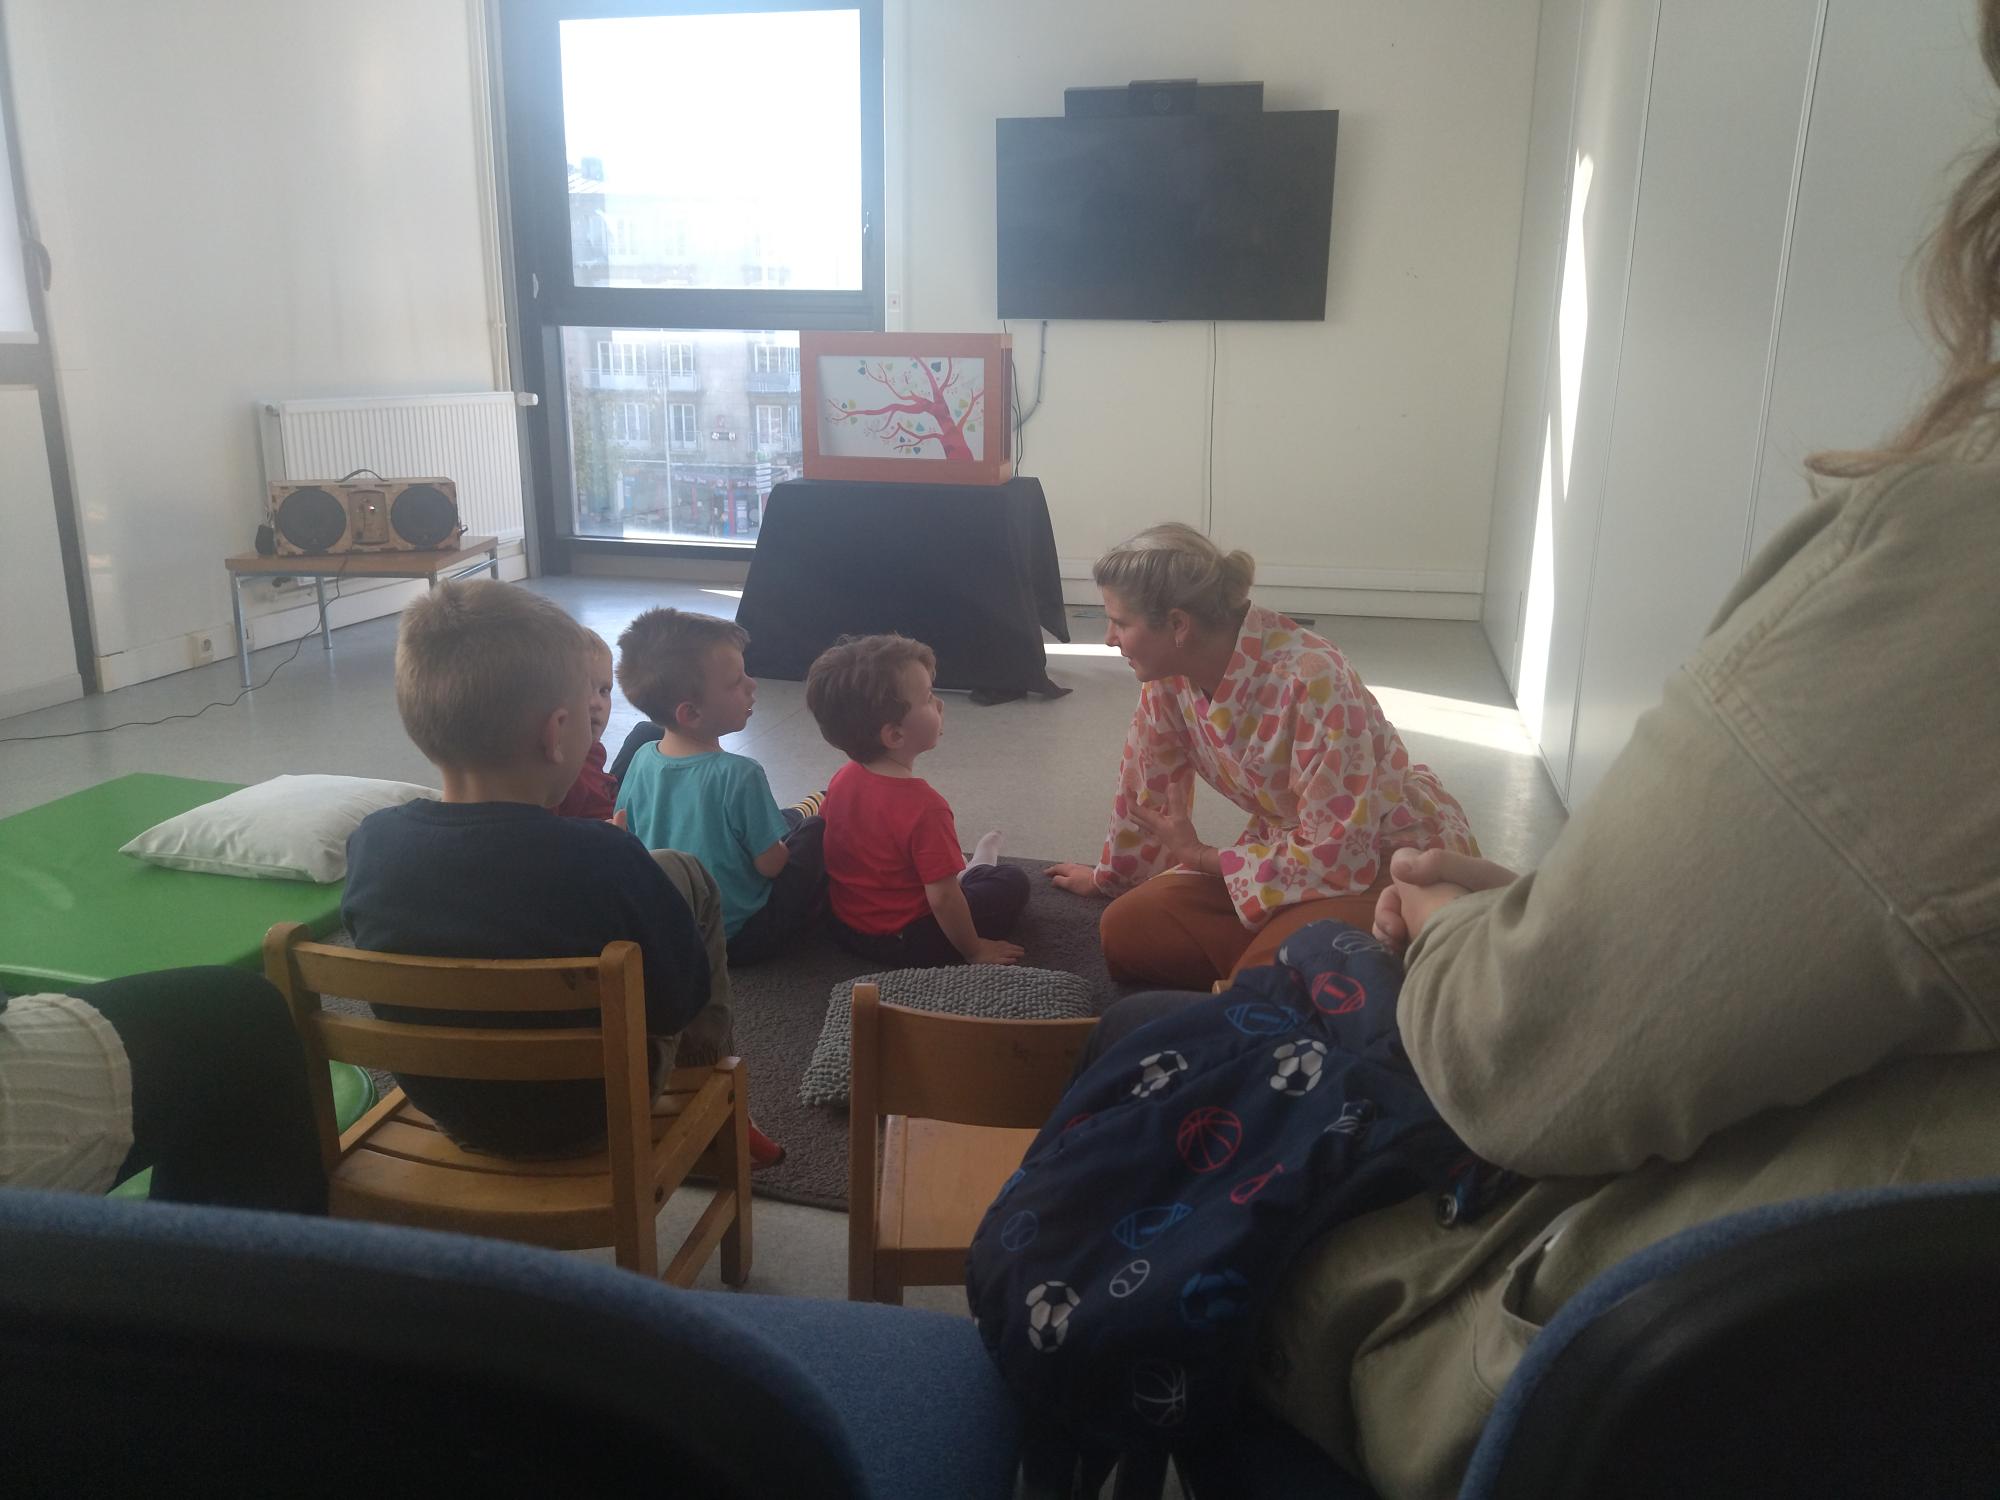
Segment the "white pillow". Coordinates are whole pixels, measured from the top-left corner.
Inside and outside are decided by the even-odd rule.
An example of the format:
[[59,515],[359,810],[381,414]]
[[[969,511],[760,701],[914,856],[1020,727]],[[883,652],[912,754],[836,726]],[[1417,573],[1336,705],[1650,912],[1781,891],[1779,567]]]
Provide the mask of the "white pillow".
[[242,789],[156,825],[124,845],[120,851],[165,867],[243,877],[330,883],[345,879],[347,837],[369,813],[421,798],[439,797],[437,790],[409,783],[331,775],[286,775]]

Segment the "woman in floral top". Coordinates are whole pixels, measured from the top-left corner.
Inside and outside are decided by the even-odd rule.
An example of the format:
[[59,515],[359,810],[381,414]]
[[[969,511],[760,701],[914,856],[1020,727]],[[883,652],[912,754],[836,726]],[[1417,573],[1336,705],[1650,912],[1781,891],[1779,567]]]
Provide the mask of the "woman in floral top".
[[[1112,975],[1128,982],[1203,989],[1236,969],[1270,961],[1286,935],[1309,922],[1335,917],[1367,930],[1393,849],[1405,846],[1478,854],[1463,810],[1428,767],[1414,762],[1373,696],[1336,647],[1280,614],[1249,603],[1255,560],[1242,551],[1225,554],[1190,526],[1154,526],[1101,558],[1094,569],[1109,619],[1106,639],[1130,661],[1143,687],[1122,757],[1110,828],[1096,866],[1057,863],[1048,873],[1065,890],[1114,898],[1101,921],[1102,946]],[[1196,774],[1251,816],[1245,834],[1225,848],[1202,844],[1188,816]]]

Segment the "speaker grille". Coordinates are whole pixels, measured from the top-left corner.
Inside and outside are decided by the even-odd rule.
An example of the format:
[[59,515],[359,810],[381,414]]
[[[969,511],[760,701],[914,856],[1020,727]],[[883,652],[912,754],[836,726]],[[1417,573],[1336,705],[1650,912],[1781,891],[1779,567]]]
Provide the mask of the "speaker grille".
[[393,502],[391,510],[391,523],[395,532],[415,549],[438,549],[449,541],[459,525],[457,507],[452,497],[437,486],[429,484],[412,484],[403,489]]
[[307,553],[325,553],[339,542],[347,531],[347,512],[340,499],[324,488],[308,487],[294,490],[280,501],[273,518],[276,529],[287,542]]

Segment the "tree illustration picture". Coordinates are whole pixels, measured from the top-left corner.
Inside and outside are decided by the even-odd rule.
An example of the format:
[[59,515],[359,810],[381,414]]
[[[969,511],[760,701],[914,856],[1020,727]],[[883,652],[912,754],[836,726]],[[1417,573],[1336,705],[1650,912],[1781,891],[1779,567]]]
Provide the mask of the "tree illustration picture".
[[971,461],[983,458],[984,360],[958,361],[948,356],[934,358],[904,357],[878,360],[858,359],[854,366],[854,379],[840,381],[847,393],[833,392],[825,397],[828,427],[855,429],[896,456]]

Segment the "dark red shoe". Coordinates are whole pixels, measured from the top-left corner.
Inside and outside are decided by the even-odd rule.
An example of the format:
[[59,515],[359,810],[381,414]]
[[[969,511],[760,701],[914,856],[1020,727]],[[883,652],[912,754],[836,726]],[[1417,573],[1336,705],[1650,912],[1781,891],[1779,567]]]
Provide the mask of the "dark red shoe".
[[753,1168],[763,1168],[773,1166],[783,1161],[786,1156],[785,1148],[765,1135],[752,1121],[747,1128],[749,1152]]

